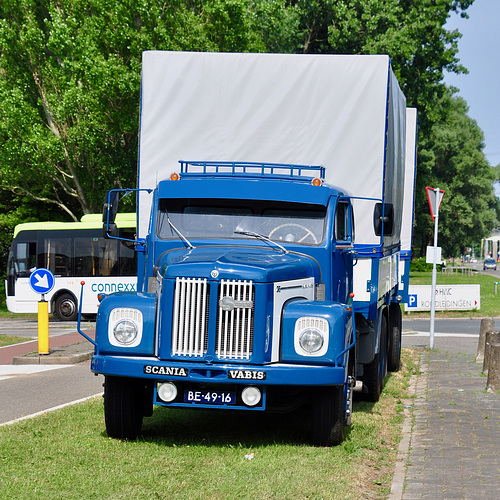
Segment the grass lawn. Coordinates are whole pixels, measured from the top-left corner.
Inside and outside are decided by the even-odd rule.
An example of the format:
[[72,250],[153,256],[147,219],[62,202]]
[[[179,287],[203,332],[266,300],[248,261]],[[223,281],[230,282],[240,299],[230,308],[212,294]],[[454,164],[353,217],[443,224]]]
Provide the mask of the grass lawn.
[[[351,428],[345,429],[345,441],[335,448],[317,448],[309,445],[309,412],[304,410],[288,414],[232,413],[228,412],[190,411],[156,408],[153,417],[145,420],[141,438],[131,442],[109,439],[105,432],[102,402],[100,398],[45,414],[36,418],[0,427],[0,459],[1,463],[0,490],[4,498],[146,499],[154,498],[224,499],[228,498],[283,499],[307,498],[350,499],[386,498],[390,489],[403,418],[403,402],[408,396],[409,378],[418,371],[418,351],[404,349],[402,371],[388,375],[385,389],[378,403],[355,402]],[[255,457],[250,461],[244,457],[253,453]]]
[[[30,338],[12,335],[0,334],[0,347],[11,345],[28,341],[33,339]],[[5,305],[2,306],[4,307],[0,307],[0,320],[5,318],[10,319],[30,319],[38,317],[35,315],[20,314],[22,315],[12,313],[6,310]]]
[[8,335],[0,334],[0,347],[16,344],[32,340],[31,338],[23,337]]

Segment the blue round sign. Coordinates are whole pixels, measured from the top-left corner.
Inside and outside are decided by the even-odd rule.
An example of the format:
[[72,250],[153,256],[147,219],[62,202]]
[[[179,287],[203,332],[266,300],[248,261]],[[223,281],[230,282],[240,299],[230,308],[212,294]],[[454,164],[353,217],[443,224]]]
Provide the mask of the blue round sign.
[[35,293],[44,294],[50,292],[53,288],[55,284],[55,279],[53,273],[49,270],[45,268],[36,268],[31,274],[29,279],[29,283],[31,288]]

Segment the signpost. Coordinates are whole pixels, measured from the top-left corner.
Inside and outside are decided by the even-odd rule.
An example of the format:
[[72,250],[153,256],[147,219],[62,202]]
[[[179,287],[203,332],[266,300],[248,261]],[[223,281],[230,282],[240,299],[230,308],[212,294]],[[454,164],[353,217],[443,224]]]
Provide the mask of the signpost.
[[435,322],[436,282],[436,266],[438,258],[438,248],[437,244],[438,240],[438,230],[439,208],[445,192],[437,188],[426,187],[426,190],[432,217],[435,223],[434,232],[434,247],[431,295],[431,306],[430,329],[430,349],[432,350],[434,346],[434,328]]
[[32,290],[36,293],[41,294],[41,299],[38,303],[38,351],[39,355],[44,354],[49,354],[49,328],[48,307],[48,303],[45,299],[45,294],[51,291],[55,284],[55,279],[53,274],[50,270],[43,268],[37,268],[30,274],[29,284]]

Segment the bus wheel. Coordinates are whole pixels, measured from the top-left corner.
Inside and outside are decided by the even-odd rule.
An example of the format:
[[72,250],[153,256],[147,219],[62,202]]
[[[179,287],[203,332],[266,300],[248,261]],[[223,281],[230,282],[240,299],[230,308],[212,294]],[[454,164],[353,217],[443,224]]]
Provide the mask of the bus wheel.
[[106,376],[104,386],[104,407],[106,430],[109,437],[120,439],[133,440],[137,438],[140,432],[142,425],[144,406],[144,398],[143,387],[133,379],[118,377]]
[[55,313],[58,318],[63,321],[75,321],[78,316],[78,310],[76,301],[71,294],[63,294],[56,299],[55,306]]
[[344,386],[334,386],[332,387],[318,387],[313,394],[313,435],[312,440],[314,445],[319,446],[336,446],[343,442],[344,403]]

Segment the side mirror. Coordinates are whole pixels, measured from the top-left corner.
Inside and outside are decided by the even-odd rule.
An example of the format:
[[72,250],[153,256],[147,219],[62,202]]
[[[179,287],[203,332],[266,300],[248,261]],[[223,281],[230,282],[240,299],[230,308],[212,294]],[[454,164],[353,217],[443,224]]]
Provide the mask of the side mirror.
[[376,203],[374,210],[373,221],[375,234],[378,236],[382,236],[382,226],[383,228],[383,236],[389,236],[393,234],[394,216],[394,208],[392,204],[385,204],[385,211],[383,203]]
[[103,214],[102,218],[103,226],[103,234],[104,238],[117,237],[118,233],[117,227],[115,223],[116,216],[118,211],[119,199],[119,191],[111,190],[107,191],[103,207]]

